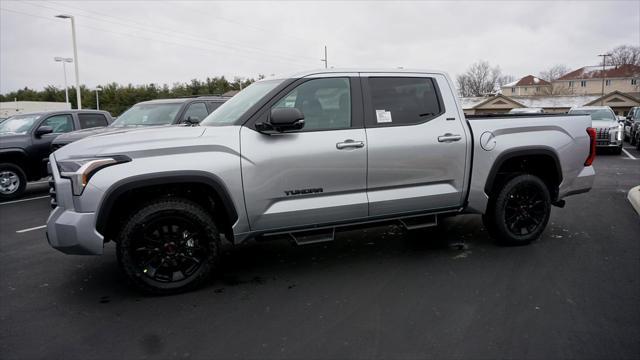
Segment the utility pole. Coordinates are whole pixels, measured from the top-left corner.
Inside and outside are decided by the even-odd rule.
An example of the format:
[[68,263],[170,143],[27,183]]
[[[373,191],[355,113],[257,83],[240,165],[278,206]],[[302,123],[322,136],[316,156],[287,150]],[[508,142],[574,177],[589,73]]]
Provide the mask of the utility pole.
[[328,68],[327,53],[327,47],[325,44],[324,49],[324,58],[320,60],[323,62],[324,62],[325,68]]
[[598,56],[602,57],[602,82],[601,107],[603,104],[604,100],[604,96],[605,78],[606,78],[605,71],[606,60],[607,56],[611,56],[613,54],[599,54]]
[[[54,61],[58,62],[62,62],[63,68],[64,79],[65,95],[65,101],[67,104],[69,103],[68,90],[66,71],[65,63],[69,63],[74,61],[70,58],[54,57]],[[72,108],[69,104],[69,108]]]

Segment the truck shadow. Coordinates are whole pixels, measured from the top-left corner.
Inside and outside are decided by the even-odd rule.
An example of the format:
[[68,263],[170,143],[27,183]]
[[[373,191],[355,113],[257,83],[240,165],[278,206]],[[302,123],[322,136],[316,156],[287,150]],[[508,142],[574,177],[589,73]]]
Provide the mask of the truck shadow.
[[[490,248],[495,246],[484,230],[479,216],[467,215],[445,220],[439,227],[413,234],[396,225],[376,227],[366,229],[337,232],[335,241],[330,242],[299,246],[285,239],[259,242],[251,241],[235,246],[225,243],[219,267],[209,283],[193,293],[208,292],[219,294],[226,292],[233,287],[262,285],[266,283],[298,276],[302,273],[327,272],[339,272],[352,266],[373,266],[384,261],[423,261],[449,259],[471,248]],[[65,288],[77,290],[72,292],[73,297],[79,296],[93,303],[102,305],[111,303],[116,299],[132,301],[142,301],[153,297],[140,293],[129,285],[124,275],[119,271],[113,244],[107,244],[104,255],[96,262],[96,258],[85,262],[83,276],[78,276],[70,273]],[[291,283],[285,286],[292,288],[298,285]],[[190,296],[190,293],[177,296]]]

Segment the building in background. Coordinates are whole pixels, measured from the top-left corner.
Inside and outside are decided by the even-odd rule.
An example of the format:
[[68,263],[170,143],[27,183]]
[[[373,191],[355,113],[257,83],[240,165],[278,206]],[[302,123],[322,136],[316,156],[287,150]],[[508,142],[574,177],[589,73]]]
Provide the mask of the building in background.
[[552,93],[552,84],[546,81],[532,75],[528,75],[518,80],[502,86],[501,89],[503,94],[509,96],[520,96],[543,95],[548,95]]
[[606,66],[604,72],[601,66],[588,66],[572,71],[553,81],[552,83],[554,87],[569,94],[580,95],[602,95],[602,85],[604,77],[604,93],[607,94],[616,91],[623,93],[627,93],[635,97],[640,96],[640,66],[628,64],[617,66]]
[[4,118],[25,113],[38,112],[50,111],[67,110],[71,109],[71,104],[63,102],[27,101],[14,101],[10,102],[0,102],[0,118]]

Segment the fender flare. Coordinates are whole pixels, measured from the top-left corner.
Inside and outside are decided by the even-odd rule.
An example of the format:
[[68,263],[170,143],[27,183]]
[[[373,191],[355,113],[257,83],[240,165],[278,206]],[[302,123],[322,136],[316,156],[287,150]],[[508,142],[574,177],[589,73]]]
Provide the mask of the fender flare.
[[112,210],[115,204],[121,195],[129,191],[155,185],[165,185],[183,183],[199,183],[210,187],[220,198],[228,217],[232,224],[238,219],[238,215],[235,206],[223,181],[215,175],[204,171],[172,171],[168,172],[163,172],[139,175],[123,179],[117,182],[108,189],[98,207],[96,221],[96,229],[99,233],[103,233],[107,224]]
[[24,158],[28,158],[28,154],[27,153],[24,149],[15,147],[17,148],[8,148],[0,149],[0,157],[1,155],[10,154],[20,154],[18,155]]
[[485,194],[489,195],[494,184],[498,171],[505,162],[513,158],[523,156],[532,156],[541,155],[550,157],[554,161],[556,168],[556,173],[558,180],[558,184],[562,183],[563,179],[562,172],[562,168],[557,154],[554,149],[544,146],[537,146],[535,147],[517,148],[505,151],[498,156],[492,167],[486,180],[484,190]]

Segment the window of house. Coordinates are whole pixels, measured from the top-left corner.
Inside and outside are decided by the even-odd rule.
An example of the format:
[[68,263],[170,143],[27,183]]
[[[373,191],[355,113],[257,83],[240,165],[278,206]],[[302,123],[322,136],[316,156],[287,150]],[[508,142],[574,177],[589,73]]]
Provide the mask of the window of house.
[[515,92],[515,87],[512,87],[511,89],[511,93],[514,94]]
[[300,131],[307,131],[331,129],[345,129],[351,127],[351,104],[350,81],[348,78],[321,78],[307,81],[299,85],[276,103],[272,108],[290,108],[294,107],[300,110],[304,115],[304,128]]
[[605,80],[605,82],[606,86],[610,86],[611,84],[611,80]]
[[371,100],[373,108],[368,110],[370,112],[371,126],[378,126],[406,125],[423,123],[436,117],[444,111],[439,99],[435,81],[431,78],[385,77],[371,77],[369,81]]
[[637,85],[637,79],[631,79],[631,85]]
[[528,88],[526,87],[524,87],[524,92],[527,92],[528,90]]
[[536,92],[539,93],[540,92],[540,88],[538,87],[536,87]]
[[580,86],[582,87],[586,87],[587,81],[584,80],[580,82]]
[[573,81],[569,81],[568,85],[569,87],[573,87],[574,83]]
[[78,118],[79,122],[82,129],[107,126],[108,124],[106,117],[102,114],[89,114],[79,113]]

